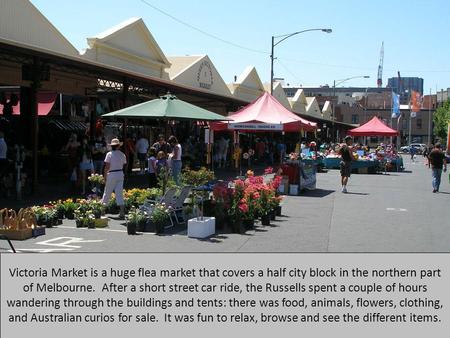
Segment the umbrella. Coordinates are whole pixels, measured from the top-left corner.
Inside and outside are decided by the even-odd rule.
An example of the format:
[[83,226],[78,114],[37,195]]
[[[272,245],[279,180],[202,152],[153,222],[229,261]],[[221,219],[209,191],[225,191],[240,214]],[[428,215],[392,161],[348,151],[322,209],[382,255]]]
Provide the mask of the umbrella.
[[180,120],[220,121],[228,120],[228,118],[199,107],[179,99],[175,95],[168,94],[159,98],[132,106],[106,114],[101,116],[105,118],[130,118],[153,119]]

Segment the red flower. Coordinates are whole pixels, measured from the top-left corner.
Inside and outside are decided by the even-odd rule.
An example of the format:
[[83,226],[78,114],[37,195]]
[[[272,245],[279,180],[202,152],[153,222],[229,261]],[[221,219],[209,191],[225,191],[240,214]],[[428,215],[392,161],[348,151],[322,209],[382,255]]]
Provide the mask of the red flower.
[[272,174],[273,172],[273,168],[271,167],[269,167],[265,169],[264,172],[265,175]]
[[239,207],[239,210],[243,213],[247,213],[249,209],[248,210],[248,205],[246,204],[239,204],[238,209]]

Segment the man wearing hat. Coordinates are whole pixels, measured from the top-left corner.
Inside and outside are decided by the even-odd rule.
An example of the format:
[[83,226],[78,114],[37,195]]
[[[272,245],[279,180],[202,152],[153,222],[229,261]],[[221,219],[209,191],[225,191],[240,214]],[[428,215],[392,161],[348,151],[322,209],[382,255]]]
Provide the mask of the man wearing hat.
[[104,175],[106,183],[102,201],[104,205],[108,204],[111,197],[112,192],[115,193],[117,205],[120,207],[119,219],[125,219],[125,213],[123,193],[124,171],[125,167],[127,163],[125,154],[121,151],[119,149],[122,144],[117,138],[112,139],[110,146],[112,150],[106,154],[105,161]]
[[339,153],[341,155],[342,159],[340,163],[341,182],[342,186],[342,191],[343,193],[347,193],[347,186],[348,180],[351,174],[352,157],[352,151],[351,146],[353,141],[351,136],[346,136],[344,140],[345,144],[340,148]]

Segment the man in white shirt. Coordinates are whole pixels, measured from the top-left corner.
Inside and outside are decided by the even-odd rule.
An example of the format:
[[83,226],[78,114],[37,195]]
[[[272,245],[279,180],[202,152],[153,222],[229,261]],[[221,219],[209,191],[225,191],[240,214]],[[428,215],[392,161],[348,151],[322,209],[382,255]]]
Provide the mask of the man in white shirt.
[[145,169],[147,158],[147,154],[149,146],[149,143],[148,139],[141,135],[140,136],[135,146],[136,151],[140,164],[140,173],[143,174],[145,173]]
[[113,191],[115,193],[117,205],[120,207],[120,211],[119,218],[124,220],[125,214],[123,192],[124,172],[124,168],[127,162],[125,154],[119,150],[121,144],[118,139],[113,139],[110,145],[112,149],[110,152],[108,152],[105,158],[105,163],[104,174],[106,181],[104,193],[102,199],[102,204],[107,205],[110,199]]

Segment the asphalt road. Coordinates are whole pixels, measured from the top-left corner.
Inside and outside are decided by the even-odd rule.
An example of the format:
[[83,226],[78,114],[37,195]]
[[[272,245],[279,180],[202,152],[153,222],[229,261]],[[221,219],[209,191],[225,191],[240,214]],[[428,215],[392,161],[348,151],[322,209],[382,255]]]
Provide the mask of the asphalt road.
[[[180,228],[168,234],[160,236],[150,233],[146,233],[134,236],[127,235],[125,227],[120,221],[111,220],[108,229],[77,229],[73,221],[65,221],[63,225],[46,230],[47,235],[24,241],[13,241],[17,250],[25,252],[450,252],[450,186],[447,173],[442,176],[441,193],[432,194],[431,181],[431,173],[420,157],[417,163],[412,163],[405,157],[406,172],[374,175],[351,175],[348,194],[340,193],[339,172],[334,170],[318,175],[317,190],[300,196],[287,196],[283,203],[283,215],[271,226],[259,226],[243,235],[237,234],[220,234],[205,240],[187,238],[185,229]],[[0,251],[5,252],[8,248],[6,241],[0,241]]]

